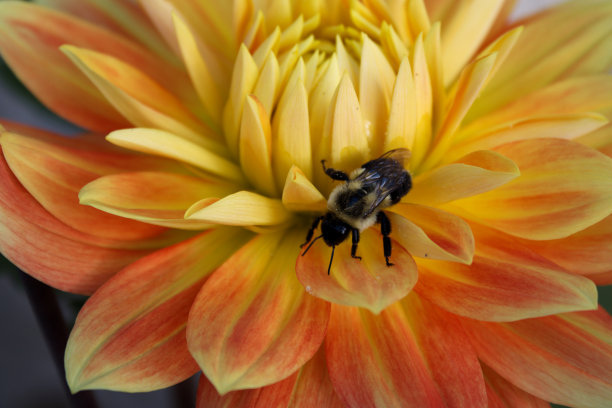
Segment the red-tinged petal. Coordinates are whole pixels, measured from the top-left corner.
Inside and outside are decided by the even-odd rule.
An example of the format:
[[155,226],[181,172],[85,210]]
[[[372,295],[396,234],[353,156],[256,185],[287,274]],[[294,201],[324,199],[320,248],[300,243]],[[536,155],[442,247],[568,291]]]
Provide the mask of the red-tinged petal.
[[351,245],[346,241],[335,248],[329,276],[327,273],[332,251],[323,241],[316,242],[305,255],[298,257],[295,267],[299,280],[311,295],[339,304],[363,307],[377,313],[408,294],[415,284],[418,277],[416,265],[409,252],[392,239],[392,254],[389,260],[395,265],[387,267],[383,253],[382,236],[373,230],[369,229],[361,233],[357,255],[362,257],[361,261],[350,256]]
[[314,407],[337,408],[344,407],[339,400],[331,384],[328,374],[324,348],[320,348],[313,358],[302,367],[300,371],[277,383],[267,386],[250,390],[233,391],[221,396],[204,375],[200,377],[196,408],[267,408],[271,407],[278,408],[310,408]]
[[583,275],[589,278],[599,285],[612,284],[612,234],[612,215],[603,220],[577,233],[561,239],[545,241],[528,241],[526,244],[535,251],[575,274]]
[[[0,153],[0,252],[21,269],[42,282],[64,291],[85,294],[90,294],[120,269],[150,252],[150,249],[134,249],[122,248],[126,243],[104,239],[75,230],[60,221],[45,210],[22,186],[12,173]],[[147,243],[143,243],[141,248],[146,248]]]
[[0,142],[6,160],[12,171],[21,183],[44,208],[67,225],[83,232],[115,240],[138,240],[151,238],[163,232],[163,228],[142,223],[107,214],[93,208],[80,205],[78,199],[78,193],[81,187],[100,176],[140,166],[147,168],[169,168],[164,161],[157,162],[148,158],[122,152],[94,137],[84,137],[76,139],[46,138],[34,138],[6,132],[0,135]]
[[378,407],[385,408],[418,407],[444,407],[444,402],[428,370],[412,330],[404,309],[397,303],[385,309],[380,315],[375,315],[364,309],[337,305],[333,305],[326,340],[326,348],[329,373],[333,385],[344,404],[349,407],[363,408]]
[[198,201],[207,197],[218,198],[236,192],[238,188],[223,180],[162,172],[131,172],[100,177],[82,188],[79,193],[80,204],[88,205],[115,215],[157,225],[182,229],[202,229],[213,225],[208,223],[184,218],[185,211]]
[[293,373],[313,356],[323,340],[326,330],[330,307],[328,303],[307,294],[295,277],[294,264],[302,237],[295,230],[285,235],[281,233],[262,234],[255,238],[224,263],[206,283],[198,295],[190,313],[187,334],[189,349],[205,374],[221,395],[234,390],[261,387],[280,381]]
[[469,225],[465,221],[453,214],[436,208],[423,206],[415,204],[399,203],[388,210],[398,215],[389,214],[393,227],[392,235],[411,255],[431,259],[445,260],[470,264],[474,253],[474,238]]
[[480,195],[453,202],[460,214],[515,236],[535,240],[559,239],[580,231],[598,222],[610,214],[612,207],[612,159],[593,149],[574,142],[558,139],[535,139],[505,144],[495,150],[514,161],[521,171],[521,176],[494,190]]
[[595,285],[587,278],[571,274],[520,243],[517,239],[493,230],[472,224],[476,245],[474,260],[469,266],[456,263],[435,261],[419,260],[419,281],[415,287],[417,293],[443,308],[456,314],[486,321],[510,321],[572,311],[594,309],[597,304],[597,293]]
[[62,44],[75,41],[92,45],[101,42],[116,43],[123,40],[107,31],[70,16],[22,2],[4,2],[0,6],[0,53],[19,78],[42,103],[59,115],[83,127],[102,132],[130,125],[121,116],[89,82],[57,49]]
[[[138,67],[146,67],[147,73],[157,81],[170,87],[189,101],[196,99],[185,73],[164,62],[135,43],[121,36],[83,20],[53,10],[23,2],[1,2],[0,7],[0,51],[3,57],[24,83],[44,104],[61,116],[83,127],[102,132],[130,126],[128,122],[123,119],[91,83],[70,61],[58,48],[65,44],[69,44],[98,51],[118,58],[128,64]],[[39,69],[42,65],[46,69]]]
[[491,408],[550,408],[550,404],[526,392],[507,381],[493,370],[487,366],[483,366],[482,370],[485,376],[487,391],[487,395],[489,402],[488,406]]
[[84,389],[99,388],[131,392],[148,391],[163,388],[181,381],[195,373],[199,368],[187,350],[185,332],[189,310],[201,286],[211,272],[247,240],[248,235],[244,231],[227,229],[207,232],[182,243],[160,250],[134,263],[121,271],[98,290],[81,309],[67,345],[65,361],[67,381],[73,392]]
[[457,317],[414,295],[410,295],[402,302],[409,318],[414,335],[422,352],[432,377],[436,383],[448,408],[461,407],[467,407],[474,408],[487,406],[486,390],[480,364],[473,348]]
[[[609,340],[612,336],[612,320],[602,308],[596,311],[554,316],[501,324],[464,320],[464,325],[481,360],[507,380],[523,390],[544,400],[559,404],[589,408],[598,408],[609,405],[612,398],[612,345]],[[574,322],[576,314],[581,320],[582,325]],[[588,328],[584,328],[583,324],[598,330],[594,333]]]
[[163,41],[151,23],[135,2],[119,0],[107,0],[103,1],[93,0],[36,0],[36,3],[80,18],[113,32],[121,34],[143,44],[152,51],[168,60],[172,60],[171,50],[164,46]]

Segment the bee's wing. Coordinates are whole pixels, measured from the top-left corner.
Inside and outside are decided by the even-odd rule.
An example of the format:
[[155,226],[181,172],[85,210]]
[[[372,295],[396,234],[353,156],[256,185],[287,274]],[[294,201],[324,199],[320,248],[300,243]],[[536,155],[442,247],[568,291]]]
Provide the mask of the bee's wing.
[[389,158],[390,158],[402,164],[410,159],[411,155],[411,151],[405,148],[399,148],[388,151],[379,157],[378,159]]
[[384,182],[384,181],[376,184],[376,187],[373,193],[375,195],[375,199],[367,210],[363,213],[363,218],[366,218],[374,212],[380,205],[389,194],[393,191],[394,187],[392,181]]

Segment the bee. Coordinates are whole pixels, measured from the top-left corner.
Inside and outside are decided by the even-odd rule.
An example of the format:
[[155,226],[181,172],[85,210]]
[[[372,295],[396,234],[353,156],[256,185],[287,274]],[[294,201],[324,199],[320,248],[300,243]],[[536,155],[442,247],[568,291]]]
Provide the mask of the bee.
[[[329,276],[334,255],[335,247],[347,239],[350,233],[352,237],[351,258],[362,259],[356,253],[360,237],[360,233],[376,223],[380,224],[381,233],[383,237],[383,249],[387,267],[393,265],[389,260],[392,250],[391,241],[389,237],[391,230],[390,220],[382,210],[397,203],[408,193],[412,186],[412,181],[409,172],[405,170],[403,164],[404,160],[410,157],[410,151],[406,149],[397,149],[386,152],[378,158],[367,162],[357,169],[348,174],[342,171],[325,167],[325,160],[321,161],[324,172],[332,179],[346,182],[334,188],[329,197],[327,204],[328,212],[314,220],[301,247],[310,243],[301,256],[305,255],[313,244],[321,237],[332,250],[328,271]],[[311,241],[313,234],[321,223],[321,234]]]

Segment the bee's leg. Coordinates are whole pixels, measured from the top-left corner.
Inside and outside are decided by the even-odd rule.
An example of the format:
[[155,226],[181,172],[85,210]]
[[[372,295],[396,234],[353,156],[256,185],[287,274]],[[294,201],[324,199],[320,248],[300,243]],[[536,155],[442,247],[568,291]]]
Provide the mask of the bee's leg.
[[391,266],[394,264],[389,262],[389,258],[391,255],[392,249],[392,245],[389,236],[391,232],[391,225],[390,221],[384,212],[380,211],[377,215],[377,221],[381,227],[381,233],[383,236],[383,244],[384,254],[386,261],[386,266]]
[[361,260],[362,259],[360,256],[356,256],[356,252],[360,238],[360,233],[358,229],[354,228],[352,230],[352,238],[351,257],[353,258]]
[[349,176],[345,173],[339,170],[336,170],[332,168],[326,168],[325,164],[325,160],[321,160],[321,165],[322,163],[323,170],[328,176],[334,180],[338,180],[347,181],[349,180]]
[[313,236],[314,232],[317,228],[323,216],[318,216],[313,222],[310,228],[307,233],[306,240],[303,244],[299,245],[301,249],[303,247],[310,242]]

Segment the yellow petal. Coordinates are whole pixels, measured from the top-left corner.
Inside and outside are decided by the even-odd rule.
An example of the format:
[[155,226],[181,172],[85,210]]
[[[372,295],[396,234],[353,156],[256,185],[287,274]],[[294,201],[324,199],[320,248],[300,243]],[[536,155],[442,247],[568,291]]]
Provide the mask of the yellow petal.
[[278,62],[274,53],[270,53],[265,61],[253,91],[253,94],[260,102],[269,118],[270,117],[278,97],[280,82],[280,75]]
[[504,0],[475,0],[459,2],[442,26],[442,53],[444,61],[444,70],[445,84],[448,86],[454,81],[465,65],[481,45],[502,7]]
[[239,133],[242,113],[245,100],[247,96],[253,89],[258,73],[258,67],[246,47],[242,45],[235,62],[229,94],[229,97],[223,112],[223,127],[227,144],[232,152],[237,155],[239,140]]
[[292,214],[286,210],[281,201],[265,197],[258,194],[247,191],[240,191],[214,202],[210,200],[204,200],[200,203],[196,203],[186,211],[185,217],[189,219],[195,219],[209,222],[219,224],[239,226],[273,226],[283,224],[291,220]]
[[136,128],[134,129],[126,129],[112,132],[105,138],[110,142],[119,146],[146,153],[170,158],[184,162],[227,179],[243,183],[244,177],[240,169],[232,162],[216,154],[205,146],[193,142],[171,133],[156,129]]
[[320,212],[326,211],[326,206],[327,202],[325,198],[298,167],[294,166],[288,172],[282,195],[282,202],[285,207],[291,211]]
[[[330,165],[337,166],[344,169],[352,169],[357,168],[369,158],[369,149],[359,102],[352,84],[347,74],[344,74],[332,100],[325,121],[325,129],[322,142],[319,148],[319,158],[329,160]],[[325,157],[324,152],[329,148],[329,156]]]
[[387,122],[395,78],[395,74],[387,59],[378,46],[368,36],[362,35],[363,47],[361,57],[359,77],[359,101],[366,131],[365,135],[373,156],[379,156],[383,151],[384,130]]
[[[311,140],[312,146],[319,146],[322,138],[324,128],[325,118],[334,94],[328,90],[332,89],[336,89],[342,77],[339,67],[336,55],[334,53],[327,61],[327,68],[321,70],[324,72],[311,92],[309,99],[309,106],[311,130]],[[327,156],[329,151],[323,153]]]
[[308,95],[301,79],[296,85],[287,88],[277,107],[274,120],[274,169],[279,186],[284,181],[290,168],[294,165],[298,166],[308,178],[312,179],[312,157],[308,111]]
[[384,147],[383,151],[388,151],[397,148],[405,148],[412,149],[415,140],[416,130],[417,97],[414,79],[410,63],[407,57],[404,57],[400,66],[395,83],[393,91]]
[[240,161],[244,174],[251,184],[267,195],[272,196],[276,195],[276,188],[272,171],[271,157],[272,151],[271,129],[268,117],[261,103],[252,96],[248,96],[245,105],[242,118],[240,137]]
[[456,131],[486,82],[494,66],[497,56],[495,53],[476,61],[468,65],[459,78],[455,94],[441,128],[438,133],[434,142],[435,144],[432,151],[427,156],[420,169],[425,170],[433,167],[444,155],[451,145]]
[[215,80],[206,60],[202,55],[191,30],[178,14],[172,14],[173,21],[179,48],[184,63],[194,86],[207,112],[214,124],[218,126],[221,121],[221,114],[224,94]]
[[423,43],[423,39],[420,35],[416,41],[412,50],[412,65],[415,88],[417,98],[416,133],[412,150],[411,166],[416,167],[421,162],[429,147],[432,131],[433,99],[433,91]]

